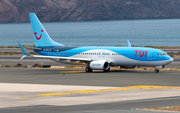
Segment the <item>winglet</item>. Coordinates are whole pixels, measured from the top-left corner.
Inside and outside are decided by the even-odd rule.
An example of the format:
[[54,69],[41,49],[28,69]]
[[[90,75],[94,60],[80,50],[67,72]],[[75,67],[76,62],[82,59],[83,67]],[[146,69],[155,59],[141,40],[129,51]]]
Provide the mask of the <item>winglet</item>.
[[131,41],[127,40],[128,47],[132,47],[130,42]]
[[18,43],[21,49],[21,50],[24,55],[25,56],[23,56],[19,59],[21,60],[27,56],[28,55],[25,51],[21,45],[21,44]]

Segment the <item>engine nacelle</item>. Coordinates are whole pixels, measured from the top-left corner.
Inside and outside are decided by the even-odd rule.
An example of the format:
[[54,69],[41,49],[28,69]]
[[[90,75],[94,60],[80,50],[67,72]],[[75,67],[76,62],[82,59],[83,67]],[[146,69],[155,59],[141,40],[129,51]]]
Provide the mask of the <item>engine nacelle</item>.
[[104,60],[100,60],[98,61],[94,61],[90,62],[90,64],[89,65],[92,70],[108,70],[109,66],[108,62]]
[[132,69],[137,68],[137,66],[119,66],[122,68]]

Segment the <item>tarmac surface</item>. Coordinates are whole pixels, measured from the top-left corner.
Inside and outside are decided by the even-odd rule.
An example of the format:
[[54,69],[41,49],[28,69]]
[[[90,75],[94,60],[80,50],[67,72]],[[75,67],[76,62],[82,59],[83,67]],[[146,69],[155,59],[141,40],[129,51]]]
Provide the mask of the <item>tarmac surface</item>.
[[[160,73],[156,73],[152,70],[112,70],[108,73],[104,73],[101,71],[96,71],[92,73],[85,73],[84,70],[54,69],[41,69],[13,68],[0,68],[0,113],[20,113],[24,112],[37,113],[47,113],[51,112],[56,113],[110,113],[159,113],[159,111],[141,111],[136,109],[139,108],[156,107],[171,106],[175,106],[180,105],[180,71],[160,71]],[[160,113],[166,113],[165,111]]]
[[13,108],[8,108],[0,109],[0,112],[3,113],[173,113],[175,112],[157,111],[146,111],[136,110],[136,108],[140,107],[144,108],[158,106],[174,106],[178,105],[180,101],[180,97],[170,97],[166,98],[162,98],[150,99],[139,100],[129,101],[117,102],[107,103],[93,104],[83,105],[65,106],[53,106],[47,105],[29,106]]
[[[84,70],[78,69],[55,69],[21,68],[0,68],[0,113],[20,113],[24,112],[37,113],[47,113],[51,112],[56,113],[166,113],[168,112],[150,111],[145,111],[137,110],[137,108],[159,107],[168,106],[180,106],[180,71],[160,71],[160,73],[156,73],[152,70],[112,70],[107,73],[100,71],[95,71],[92,73],[85,73]],[[71,66],[68,64],[64,64],[56,62],[46,59],[42,59],[26,58],[20,61],[19,60],[20,56],[15,56],[11,57],[1,56],[0,59],[0,64],[15,64],[20,63],[24,65],[32,65],[38,63],[43,65],[64,66]],[[180,58],[174,58],[174,62],[166,66],[168,68],[180,68]]]
[[167,86],[180,86],[180,72],[178,71],[161,71],[158,73],[154,73],[154,71],[152,70],[142,70],[144,71],[138,70],[111,70],[110,72],[106,73],[102,71],[95,71],[92,73],[87,73],[83,70],[75,70],[55,69],[41,69],[11,68],[0,68],[0,73],[1,71],[0,78],[0,82],[3,83],[18,83],[39,84],[44,84],[65,85],[72,85],[93,86],[103,86],[120,87],[127,86],[142,85],[146,85]]

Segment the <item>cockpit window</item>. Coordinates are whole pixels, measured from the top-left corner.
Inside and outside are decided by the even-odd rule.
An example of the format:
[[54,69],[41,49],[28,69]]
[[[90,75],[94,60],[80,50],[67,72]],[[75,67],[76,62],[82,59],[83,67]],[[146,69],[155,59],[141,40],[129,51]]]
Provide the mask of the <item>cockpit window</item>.
[[161,56],[168,55],[165,53],[159,53],[156,55]]

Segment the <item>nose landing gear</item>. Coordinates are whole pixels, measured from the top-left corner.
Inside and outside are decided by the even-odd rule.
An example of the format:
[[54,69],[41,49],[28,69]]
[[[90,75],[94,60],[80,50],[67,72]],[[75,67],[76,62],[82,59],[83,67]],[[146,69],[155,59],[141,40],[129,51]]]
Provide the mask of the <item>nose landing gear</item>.
[[166,67],[164,66],[156,66],[155,69],[155,73],[159,73],[159,69],[162,68]]

